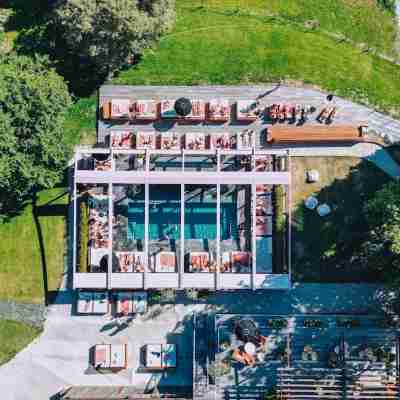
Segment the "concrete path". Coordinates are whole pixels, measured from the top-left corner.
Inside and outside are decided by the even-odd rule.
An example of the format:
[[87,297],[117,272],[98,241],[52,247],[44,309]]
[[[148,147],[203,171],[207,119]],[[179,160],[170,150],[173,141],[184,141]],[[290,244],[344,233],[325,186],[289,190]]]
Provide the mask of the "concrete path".
[[289,147],[290,153],[292,156],[303,157],[325,157],[329,156],[342,157],[352,157],[363,158],[370,161],[394,179],[400,179],[400,166],[397,164],[386,150],[380,146],[372,143],[360,143],[352,146],[293,146]]
[[[140,348],[147,343],[175,343],[179,346],[178,372],[160,376],[162,385],[190,385],[192,366],[191,346],[192,340],[192,312],[197,311],[240,313],[297,314],[302,313],[369,313],[378,314],[382,313],[377,296],[381,286],[348,284],[333,285],[303,284],[295,285],[292,291],[268,291],[216,294],[209,297],[207,304],[193,304],[178,298],[176,303],[153,309],[145,316],[133,321],[129,327],[114,335],[109,336],[116,330],[104,317],[71,316],[72,293],[66,291],[59,299],[59,303],[49,307],[44,333],[33,343],[21,352],[10,362],[0,368],[1,400],[43,400],[48,399],[62,388],[71,384],[100,385],[127,385],[132,384],[144,388],[154,375],[138,372]],[[88,367],[88,358],[89,350],[95,343],[127,343],[129,350],[129,369],[119,374],[102,375],[93,373]]]

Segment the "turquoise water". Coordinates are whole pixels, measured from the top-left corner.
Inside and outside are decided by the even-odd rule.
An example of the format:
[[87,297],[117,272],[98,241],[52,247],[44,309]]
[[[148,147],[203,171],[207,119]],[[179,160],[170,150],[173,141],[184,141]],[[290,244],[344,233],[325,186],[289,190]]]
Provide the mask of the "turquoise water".
[[[171,239],[180,240],[180,194],[168,191],[155,193],[154,189],[150,195],[149,220],[149,240]],[[217,208],[215,202],[203,202],[196,199],[185,203],[185,220],[184,231],[185,239],[216,239],[216,216]],[[144,239],[144,200],[141,199],[136,201],[130,201],[128,208],[128,231],[127,236],[128,240]],[[237,219],[236,214],[236,205],[232,202],[225,202],[221,204],[221,240],[232,238],[236,239],[238,235]]]

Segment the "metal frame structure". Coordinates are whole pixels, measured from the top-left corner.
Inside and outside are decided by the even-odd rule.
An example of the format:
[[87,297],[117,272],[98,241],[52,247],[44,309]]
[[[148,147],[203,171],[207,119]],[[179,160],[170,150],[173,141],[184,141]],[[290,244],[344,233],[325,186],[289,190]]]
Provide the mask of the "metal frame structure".
[[[144,220],[145,231],[144,236],[145,268],[143,273],[114,273],[110,264],[105,279],[95,274],[74,273],[74,288],[100,288],[100,281],[105,281],[105,289],[125,289],[172,288],[178,289],[195,288],[206,288],[214,290],[229,289],[290,288],[290,171],[278,172],[274,171],[262,172],[255,170],[256,157],[268,155],[277,155],[289,159],[286,165],[290,168],[290,156],[288,151],[282,150],[209,150],[204,151],[186,150],[122,150],[81,148],[77,150],[75,159],[74,218],[74,272],[76,268],[77,226],[77,209],[76,205],[78,184],[106,184],[109,188],[109,259],[112,260],[113,242],[112,224],[113,218],[113,184],[143,184],[145,189]],[[288,188],[287,204],[288,228],[289,233],[287,251],[289,270],[288,274],[265,274],[257,273],[256,246],[256,188],[257,184],[284,185]],[[207,273],[185,273],[184,268],[185,244],[184,230],[185,220],[185,184],[216,185],[216,205],[216,247],[217,267],[215,272]],[[176,273],[150,273],[148,269],[149,261],[149,185],[180,185],[181,195],[180,214],[180,261]],[[250,249],[252,254],[251,273],[220,273],[219,268],[221,260],[220,234],[221,224],[221,184],[249,185],[251,189],[251,234]],[[110,154],[112,167],[109,171],[81,170],[78,167],[81,154],[98,154]],[[115,171],[114,154],[141,154],[145,156],[144,170]],[[150,157],[160,155],[181,156],[182,170],[172,171],[152,171],[150,167]],[[251,171],[223,171],[221,167],[222,157],[227,155],[232,156],[251,156],[252,166]],[[185,161],[189,156],[215,156],[216,171],[189,171],[185,169]]]

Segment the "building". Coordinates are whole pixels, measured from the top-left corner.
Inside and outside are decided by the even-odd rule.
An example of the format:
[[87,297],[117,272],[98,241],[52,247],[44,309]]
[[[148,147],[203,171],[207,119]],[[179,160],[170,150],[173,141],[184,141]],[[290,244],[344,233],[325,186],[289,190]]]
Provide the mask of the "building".
[[[266,141],[264,112],[254,100],[246,100],[243,93],[226,93],[224,88],[212,87],[198,89],[112,86],[108,85],[100,89],[99,98],[97,146],[77,148],[75,156],[74,189],[74,268],[73,285],[75,289],[127,290],[148,289],[197,289],[220,290],[245,289],[290,289],[290,154],[285,150],[273,148]],[[182,112],[177,105],[180,100],[183,105]],[[189,106],[185,115],[185,99]]]

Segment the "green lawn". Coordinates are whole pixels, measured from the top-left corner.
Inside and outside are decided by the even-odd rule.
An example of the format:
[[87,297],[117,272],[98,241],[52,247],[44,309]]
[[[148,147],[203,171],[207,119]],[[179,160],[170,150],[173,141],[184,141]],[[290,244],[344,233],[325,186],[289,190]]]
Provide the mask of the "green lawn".
[[[0,224],[0,299],[10,299],[23,302],[43,302],[44,292],[40,245],[38,233],[32,211],[32,205],[27,205],[22,214],[5,223]],[[66,218],[68,195],[64,195],[66,188],[59,188],[40,192],[37,214],[40,228],[43,236],[45,257],[47,269],[48,290],[58,289],[64,267]],[[48,204],[53,199],[57,200]]]
[[[178,3],[178,18],[175,30],[163,38],[155,48],[146,52],[137,66],[122,72],[111,83],[133,85],[153,85],[242,84],[270,82],[282,79],[310,84],[353,100],[370,105],[380,110],[400,116],[400,68],[371,55],[363,53],[346,43],[340,43],[318,32],[308,31],[299,24],[290,22],[317,18],[326,29],[344,32],[356,40],[372,43],[371,34],[387,48],[392,41],[394,26],[391,14],[378,8],[373,1],[333,0],[326,3],[315,0],[274,0],[266,2],[258,0],[183,0]],[[96,105],[96,96],[78,101],[71,111],[67,126],[71,136],[77,142],[82,135],[85,142],[93,141],[95,136],[95,120],[93,110]],[[272,17],[267,14],[284,15],[286,19]],[[373,33],[378,22],[379,29]]]
[[41,330],[32,326],[18,322],[0,319],[0,365],[4,364],[10,360],[20,351],[24,348],[36,338],[41,332]]

